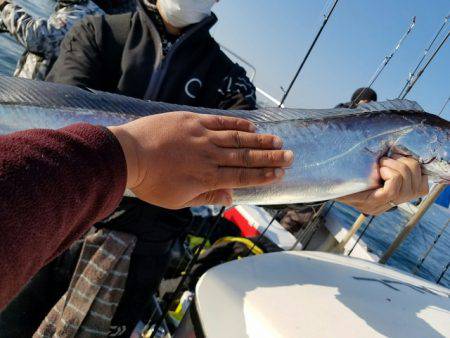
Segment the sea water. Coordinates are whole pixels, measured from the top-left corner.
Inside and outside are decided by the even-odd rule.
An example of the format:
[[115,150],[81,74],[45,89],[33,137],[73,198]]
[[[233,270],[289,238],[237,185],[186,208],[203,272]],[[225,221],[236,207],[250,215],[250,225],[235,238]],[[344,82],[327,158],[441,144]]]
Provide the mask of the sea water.
[[[450,260],[450,226],[447,227],[435,245],[433,243],[442,229],[450,219],[450,211],[438,205],[432,205],[416,227],[394,253],[392,257],[388,260],[388,265],[392,266],[404,271],[411,272],[415,270],[418,263],[430,246],[434,246],[416,273],[419,276],[431,281],[436,281],[439,277],[447,264]],[[411,215],[399,209],[393,211],[387,212],[375,218],[371,223],[361,238],[367,245],[369,250],[380,258],[408,221]],[[329,212],[338,219],[345,228],[350,228],[353,223],[360,214],[352,208],[337,202]],[[440,284],[450,287],[450,271],[448,271],[441,280]],[[357,233],[358,238],[367,224],[368,217],[366,221]]]

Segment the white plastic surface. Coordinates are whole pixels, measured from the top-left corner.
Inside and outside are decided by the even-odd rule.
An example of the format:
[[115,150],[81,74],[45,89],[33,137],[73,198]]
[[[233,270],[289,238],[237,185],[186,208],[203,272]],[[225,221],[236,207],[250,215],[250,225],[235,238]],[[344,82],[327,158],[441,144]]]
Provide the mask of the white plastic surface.
[[282,252],[252,257],[224,264],[209,271],[202,277],[197,286],[196,304],[205,335],[210,338],[269,337],[335,337],[400,337],[415,338],[450,337],[450,290],[387,267],[358,259],[317,252]]

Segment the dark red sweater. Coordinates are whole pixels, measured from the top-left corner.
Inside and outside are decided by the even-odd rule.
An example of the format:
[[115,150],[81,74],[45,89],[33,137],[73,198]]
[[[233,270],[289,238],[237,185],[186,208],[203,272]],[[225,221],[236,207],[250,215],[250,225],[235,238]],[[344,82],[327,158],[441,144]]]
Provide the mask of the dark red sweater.
[[0,310],[4,307],[20,290],[28,280],[48,262],[64,250],[75,240],[85,233],[92,224],[108,216],[117,206],[123,194],[126,183],[126,164],[122,150],[117,140],[107,129],[86,124],[78,124],[55,131],[47,130],[32,130],[0,136]]

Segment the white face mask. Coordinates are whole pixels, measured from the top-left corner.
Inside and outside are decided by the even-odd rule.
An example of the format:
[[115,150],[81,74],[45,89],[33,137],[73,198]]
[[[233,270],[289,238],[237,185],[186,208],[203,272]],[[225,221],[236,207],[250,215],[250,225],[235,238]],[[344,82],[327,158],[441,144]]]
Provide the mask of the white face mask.
[[211,8],[216,2],[216,0],[158,0],[157,4],[163,18],[168,21],[168,23],[177,28],[182,28],[199,22],[211,15]]

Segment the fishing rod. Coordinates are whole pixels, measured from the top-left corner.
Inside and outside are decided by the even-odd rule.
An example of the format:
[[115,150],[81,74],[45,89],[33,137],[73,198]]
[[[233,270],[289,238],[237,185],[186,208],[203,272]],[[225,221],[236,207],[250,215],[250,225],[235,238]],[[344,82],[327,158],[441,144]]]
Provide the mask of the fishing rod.
[[441,281],[444,276],[450,267],[450,262],[448,262],[446,266],[443,270],[441,274],[437,280],[436,283],[439,284],[440,284]]
[[245,257],[250,255],[255,247],[259,245],[262,239],[270,227],[279,216],[281,214],[282,210],[280,208],[274,215],[268,224],[265,228],[260,234],[256,240],[254,241],[252,246],[247,250],[246,254],[242,255]]
[[438,114],[438,116],[442,116],[441,115],[449,102],[450,102],[450,96],[449,96],[444,104],[442,108]]
[[429,247],[419,260],[415,267],[412,271],[412,274],[417,274],[419,271],[425,260],[428,256],[432,250],[436,245],[439,240],[449,225],[450,224],[450,220],[448,220],[444,227],[440,230],[436,237],[433,241]]
[[322,24],[313,41],[310,46],[299,67],[294,76],[287,89],[284,93],[279,105],[279,107],[283,107],[282,106],[285,102],[292,88],[304,66],[310,55],[312,51],[322,32],[327,24],[328,21],[335,9],[339,1],[340,0],[335,0],[328,14],[324,15],[324,20],[323,18]]
[[193,256],[189,262],[180,281],[172,295],[165,305],[160,315],[155,322],[154,326],[153,324],[154,314],[156,314],[156,310],[152,315],[145,327],[146,327],[147,335],[153,326],[153,330],[149,338],[153,338],[155,337],[168,314],[171,306],[179,296],[185,283],[191,272],[198,260],[200,255],[205,247],[209,239],[217,228],[219,224],[226,207],[222,207],[219,213],[216,217],[213,223],[209,229],[202,242],[197,248]]
[[347,256],[351,256],[351,254],[355,248],[366,232],[374,219],[375,219],[375,216],[371,216],[371,217],[368,222],[366,226],[360,234],[355,242],[353,246],[349,251],[347,255]]
[[379,77],[394,56],[400,48],[406,38],[410,35],[416,24],[416,16],[414,16],[406,32],[402,36],[390,54],[386,55],[380,65],[375,72],[369,82],[365,89],[353,100],[351,106],[353,106],[357,104],[360,97],[364,94],[367,89],[371,88],[374,83]]
[[450,14],[444,18],[444,21],[430,41],[430,42],[427,47],[426,47],[422,56],[419,60],[416,66],[413,71],[409,74],[408,78],[398,97],[401,97],[408,86],[411,80],[415,77],[418,70],[427,56],[429,52],[439,36],[440,36],[443,30],[447,24],[450,16]]
[[444,38],[436,49],[430,57],[429,59],[423,67],[418,71],[416,76],[408,82],[408,84],[405,90],[401,96],[399,96],[400,99],[404,99],[408,94],[422,75],[423,75],[424,72],[434,59],[442,47],[443,47],[450,35],[450,30],[449,30]]

